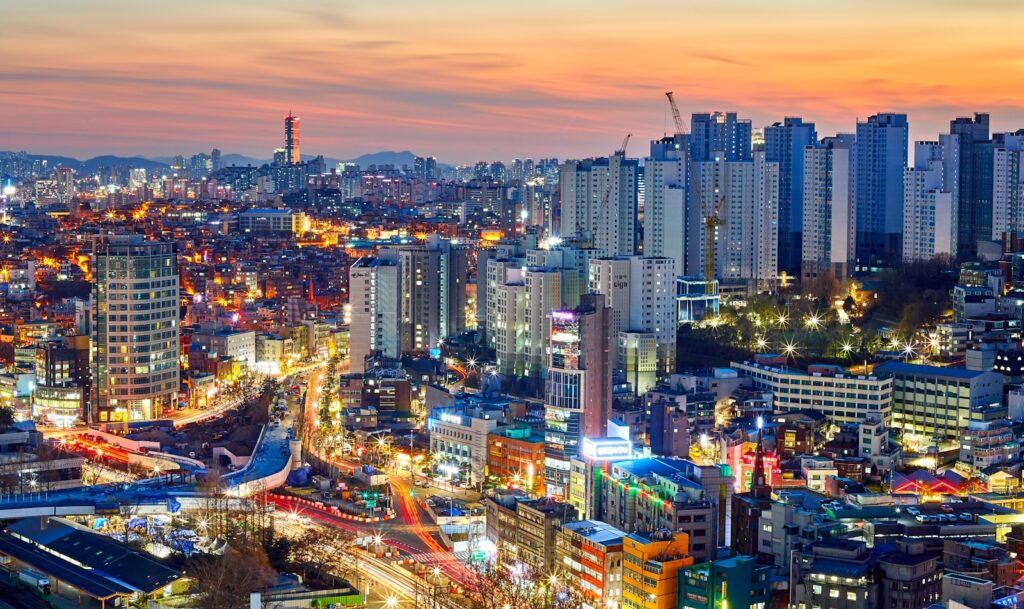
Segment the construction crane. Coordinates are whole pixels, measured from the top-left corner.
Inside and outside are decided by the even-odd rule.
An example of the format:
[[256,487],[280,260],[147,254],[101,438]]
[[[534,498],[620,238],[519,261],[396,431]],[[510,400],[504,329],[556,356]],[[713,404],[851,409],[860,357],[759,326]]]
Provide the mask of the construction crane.
[[681,135],[685,134],[685,127],[680,112],[674,99],[672,90],[665,93],[666,97],[667,95],[676,129],[676,135]]
[[[717,229],[722,223],[719,215],[724,207],[726,199],[723,195],[714,207],[710,208],[704,204],[699,172],[697,171],[687,142],[687,148],[684,152],[687,160],[687,171],[703,217],[705,233],[705,244],[703,277],[705,284],[705,293],[712,296],[715,292],[713,285],[717,263],[717,252],[715,240],[715,234]],[[665,93],[670,105],[677,136],[686,136],[685,125],[671,90]]]
[[[609,166],[608,183],[602,198],[601,207],[602,211],[607,207],[614,182],[613,182],[611,174],[611,159],[609,159]],[[628,133],[625,137],[620,146],[613,155],[616,156],[625,157],[626,150],[632,134]]]

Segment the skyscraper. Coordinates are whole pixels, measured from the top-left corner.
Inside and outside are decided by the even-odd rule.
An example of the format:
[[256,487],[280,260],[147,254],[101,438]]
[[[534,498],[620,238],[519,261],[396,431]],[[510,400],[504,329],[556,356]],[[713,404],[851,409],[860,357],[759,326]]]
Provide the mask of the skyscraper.
[[691,133],[689,139],[690,151],[696,161],[710,161],[718,159],[728,161],[750,161],[752,157],[752,125],[749,119],[738,119],[736,112],[716,112],[712,113],[694,113],[691,118]]
[[818,141],[814,123],[804,123],[800,117],[786,117],[783,123],[775,123],[764,130],[765,153],[766,161],[779,163],[779,269],[796,276],[799,272],[802,250],[801,245],[803,225],[803,190],[804,152],[807,146],[814,144]]
[[1006,233],[1017,234],[1024,232],[1024,170],[1024,129],[1014,133],[996,134],[993,139],[993,213],[992,240],[1003,240]]
[[[590,292],[604,295],[612,313],[612,332],[618,344],[614,359],[616,367],[625,369],[627,350],[623,347],[640,342],[640,336],[623,337],[621,333],[648,334],[656,346],[657,360],[656,373],[667,374],[674,372],[674,364],[676,333],[676,276],[674,259],[665,257],[633,257],[596,258],[590,261]],[[638,392],[643,390],[634,385],[634,390]]]
[[366,356],[378,351],[387,357],[396,358],[401,356],[402,278],[396,253],[383,251],[380,256],[360,258],[349,269],[349,300],[351,308],[350,341],[350,372],[363,372]]
[[802,205],[801,280],[812,280],[828,272],[842,281],[850,275],[854,252],[855,222],[853,192],[853,158],[854,136],[850,134],[840,134],[833,138],[824,138],[819,144],[807,146],[804,153],[802,176],[804,183],[801,189],[803,200]]
[[962,149],[959,144],[959,136],[942,134],[938,142],[915,142],[914,165],[905,170],[904,184],[903,259],[907,261],[929,260],[937,255],[957,256],[959,237],[957,229],[957,211],[955,203],[958,195],[958,187],[956,180],[960,163],[959,154]]
[[548,446],[545,475],[548,492],[552,494],[564,494],[568,481],[569,459],[577,454],[582,437],[603,437],[611,413],[612,341],[612,315],[602,294],[586,294],[581,299],[580,306],[570,310],[562,309],[552,311],[549,316],[548,368],[545,397],[545,435]]
[[[719,279],[748,282],[759,291],[770,290],[778,275],[778,164],[766,162],[764,151],[754,152],[752,161],[729,161],[721,160],[697,163],[695,169],[700,175],[701,197],[691,197],[688,222],[686,275],[703,277],[706,239],[714,239],[716,261],[715,276]],[[724,203],[718,215],[722,223],[711,236],[707,234],[702,217],[712,205],[717,205],[724,197]],[[698,209],[697,201],[702,199],[705,209]]]
[[92,420],[99,423],[155,419],[165,411],[176,407],[179,387],[179,277],[177,265],[177,247],[175,243],[143,240],[140,235],[110,235],[97,238],[94,244],[93,263],[95,278],[92,294],[92,328],[94,396]]
[[435,234],[427,236],[425,243],[385,248],[381,251],[396,250],[400,264],[402,280],[402,326],[401,345],[402,351],[418,350],[422,351],[438,347],[440,340],[465,332],[466,307],[467,301],[466,280],[468,272],[468,250],[465,246],[455,245]]
[[562,165],[559,184],[561,191],[561,236],[590,243],[600,256],[634,255],[637,245],[638,187],[639,162],[635,159],[626,159],[623,154],[615,153],[611,157],[578,161],[568,161]]
[[903,177],[908,155],[908,123],[906,114],[883,113],[871,116],[865,122],[857,122],[855,154],[856,256],[858,266],[866,267],[891,266],[899,262],[902,253],[901,240],[904,196]]
[[300,150],[300,118],[295,116],[289,110],[289,114],[284,118],[285,134],[285,164],[292,165],[301,163]]
[[985,113],[975,113],[974,118],[960,117],[950,121],[950,134],[958,137],[959,155],[959,167],[956,173],[958,192],[957,201],[957,254],[960,259],[973,259],[977,251],[977,241],[989,241],[993,235],[993,144],[989,136],[989,115]]
[[437,162],[435,157],[421,157],[417,156],[414,159],[413,173],[414,177],[425,180],[432,180],[437,178]]
[[687,146],[685,136],[675,135],[652,141],[650,145],[650,154],[645,161],[644,169],[645,179],[645,200],[643,224],[644,230],[644,254],[648,256],[662,256],[674,259],[676,270],[681,273],[685,267],[686,247]]

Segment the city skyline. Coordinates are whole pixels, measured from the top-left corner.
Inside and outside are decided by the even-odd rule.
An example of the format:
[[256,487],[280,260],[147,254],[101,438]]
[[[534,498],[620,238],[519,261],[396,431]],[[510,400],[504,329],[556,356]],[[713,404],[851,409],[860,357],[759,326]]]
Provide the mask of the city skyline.
[[733,109],[759,128],[793,115],[816,122],[820,136],[853,131],[857,120],[879,112],[907,112],[911,141],[936,138],[954,117],[990,112],[993,132],[1012,130],[1024,123],[1024,110],[1004,86],[1022,73],[1012,28],[1023,7],[995,0],[979,4],[909,2],[878,17],[881,4],[823,8],[795,0],[764,5],[734,1],[709,7],[655,1],[642,7],[561,3],[553,8],[530,1],[512,6],[465,9],[450,1],[426,6],[400,2],[386,8],[297,3],[284,9],[261,3],[206,5],[190,1],[133,12],[127,3],[107,0],[84,7],[69,2],[58,8],[24,7],[10,17],[0,48],[5,57],[0,113],[17,117],[3,131],[4,148],[43,154],[164,156],[212,148],[267,159],[280,144],[280,118],[291,109],[304,120],[303,141],[306,151],[344,159],[379,150],[409,150],[453,163],[521,157],[580,158],[608,153],[627,131],[636,134],[632,156],[645,152],[644,140],[673,130],[662,92],[673,89],[684,113]]

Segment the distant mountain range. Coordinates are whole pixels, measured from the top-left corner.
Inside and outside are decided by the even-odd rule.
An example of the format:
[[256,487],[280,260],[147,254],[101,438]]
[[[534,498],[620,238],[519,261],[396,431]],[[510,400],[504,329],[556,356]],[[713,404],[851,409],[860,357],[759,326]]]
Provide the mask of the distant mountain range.
[[[31,154],[27,156],[33,160],[45,160],[51,168],[62,166],[73,168],[79,173],[94,173],[101,167],[127,166],[133,168],[162,171],[168,169],[174,157],[161,157],[147,158],[138,156],[128,157],[105,155],[94,157],[83,161],[75,158],[57,155],[45,155]],[[412,168],[416,155],[409,150],[399,152],[387,151],[365,154],[348,161],[364,168],[374,165],[393,165],[400,169],[404,164]],[[270,163],[273,159],[259,159],[236,153],[222,154],[222,165],[227,166],[235,165],[242,166],[250,165],[259,166]],[[330,169],[342,161],[338,159],[325,157],[326,168]],[[0,157],[18,153],[0,151]],[[303,155],[303,160],[313,160],[313,155]]]
[[[95,173],[99,167],[128,166],[132,168],[144,168],[148,170],[163,170],[168,168],[170,164],[142,157],[123,157],[111,155],[103,155],[91,158],[84,161],[69,157],[57,155],[43,155],[31,154],[27,156],[33,160],[45,160],[50,168],[61,166],[69,167],[80,173]],[[0,157],[18,153],[0,151]]]
[[[383,151],[374,153],[365,154],[343,162],[352,162],[363,168],[373,165],[393,165],[399,168],[404,165],[412,167],[416,155],[409,151]],[[251,165],[258,166],[271,163],[271,159],[259,159],[239,154],[222,154],[222,165],[227,166],[236,165],[240,166]],[[328,169],[344,161],[326,156],[324,160]],[[314,155],[302,155],[303,160],[312,160]]]

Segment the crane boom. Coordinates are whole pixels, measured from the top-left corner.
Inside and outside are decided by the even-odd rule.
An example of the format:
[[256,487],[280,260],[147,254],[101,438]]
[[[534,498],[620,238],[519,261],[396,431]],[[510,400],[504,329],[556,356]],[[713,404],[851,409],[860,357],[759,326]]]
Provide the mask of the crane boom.
[[685,134],[685,127],[680,112],[674,99],[672,90],[665,93],[666,97],[667,95],[676,129],[676,134],[681,135]]
[[[727,198],[723,196],[714,207],[706,206],[704,202],[699,173],[693,160],[688,141],[684,141],[688,179],[692,189],[696,195],[698,206],[704,219],[705,237],[705,244],[703,278],[706,284],[706,294],[714,294],[713,284],[716,268],[716,259],[717,251],[715,245],[714,237],[717,227],[722,224],[719,214],[724,207]],[[685,125],[671,90],[665,93],[670,106],[677,136],[686,136]]]
[[[604,210],[608,205],[612,188],[614,183],[612,180],[610,172],[611,168],[611,161],[609,158],[609,167],[608,184],[603,195],[601,203],[601,209]],[[619,148],[616,150],[615,155],[624,157],[626,152],[627,147],[632,135],[631,133],[627,133]]]
[[617,149],[617,154],[624,156],[626,152],[627,147],[632,136],[632,133],[627,133],[618,150]]

